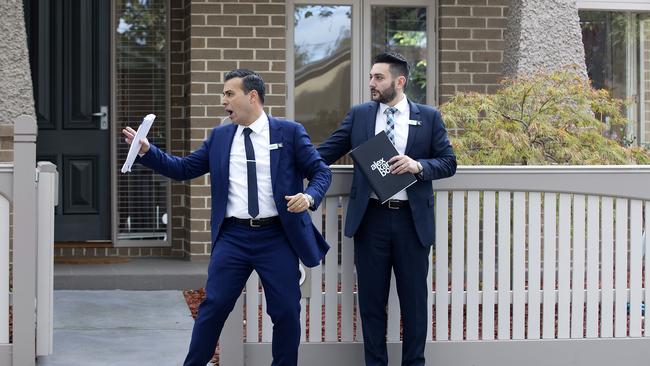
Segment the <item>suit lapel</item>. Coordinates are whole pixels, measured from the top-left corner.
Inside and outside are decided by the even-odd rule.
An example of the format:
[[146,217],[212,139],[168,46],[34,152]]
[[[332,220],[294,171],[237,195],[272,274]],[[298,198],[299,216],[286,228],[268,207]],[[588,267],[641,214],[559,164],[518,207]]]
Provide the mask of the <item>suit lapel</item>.
[[282,149],[281,145],[283,141],[282,136],[282,129],[279,122],[276,119],[269,116],[270,145],[277,144],[277,148],[270,150],[270,168],[273,188],[275,188],[275,184],[277,176],[278,166],[280,158],[281,149]]
[[369,103],[368,109],[367,122],[366,120],[367,134],[367,139],[369,139],[375,136],[376,118],[380,103],[374,102],[373,103]]
[[[410,150],[414,143],[418,131],[422,128],[421,125],[416,125],[409,123],[407,143],[405,150],[405,155],[408,155]],[[409,119],[415,121],[421,122],[420,112],[416,104],[409,100],[408,101],[409,105],[410,113]]]
[[229,184],[229,171],[230,153],[234,137],[237,130],[237,124],[233,124],[226,127],[228,128],[227,132],[219,135],[220,137],[216,142],[220,148],[218,152],[217,160],[219,161],[220,171],[224,173],[218,175],[218,179],[220,183],[223,187],[226,187],[225,192],[227,192],[227,188]]

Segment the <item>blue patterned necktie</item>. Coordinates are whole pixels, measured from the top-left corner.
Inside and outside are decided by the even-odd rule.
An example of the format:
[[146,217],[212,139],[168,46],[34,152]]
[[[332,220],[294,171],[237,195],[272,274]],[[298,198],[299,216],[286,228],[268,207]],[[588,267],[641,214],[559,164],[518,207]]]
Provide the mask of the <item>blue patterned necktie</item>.
[[250,136],[252,129],[247,127],[243,129],[244,135],[244,140],[247,164],[248,200],[248,212],[252,218],[258,217],[259,211],[258,197],[257,186],[256,169],[255,154]]
[[387,118],[386,123],[386,127],[385,131],[390,141],[394,146],[395,144],[395,113],[398,111],[397,108],[392,107],[388,107],[384,112]]

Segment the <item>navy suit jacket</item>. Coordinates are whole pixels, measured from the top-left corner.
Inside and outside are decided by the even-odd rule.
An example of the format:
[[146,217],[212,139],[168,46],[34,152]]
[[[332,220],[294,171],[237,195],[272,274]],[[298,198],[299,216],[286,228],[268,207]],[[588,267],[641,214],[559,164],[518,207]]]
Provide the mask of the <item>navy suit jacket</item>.
[[[420,123],[416,125],[409,125],[408,136],[405,154],[421,163],[423,168],[422,177],[414,184],[407,188],[407,193],[417,234],[423,246],[433,245],[434,241],[434,198],[431,180],[449,177],[456,173],[456,159],[439,111],[429,106],[413,103],[409,99],[410,119]],[[379,103],[372,101],[352,107],[339,127],[329,138],[318,147],[318,151],[328,164],[331,164],[375,135],[376,119]],[[352,237],[357,232],[367,208],[372,190],[359,168],[355,166],[345,226],[345,236]]]
[[[303,126],[295,122],[269,117],[270,144],[282,144],[279,148],[270,151],[270,166],[274,201],[285,233],[293,250],[305,265],[311,267],[318,265],[330,247],[320,233],[314,226],[307,211],[292,213],[288,211],[285,195],[293,195],[303,192],[311,195],[314,200],[314,208],[319,205],[331,182],[331,172],[314,148]],[[235,123],[214,128],[209,137],[198,150],[183,158],[166,154],[153,145],[147,153],[139,157],[137,161],[161,174],[176,180],[189,180],[210,172],[212,201],[211,216],[211,235],[213,247],[225,217],[228,198],[230,149],[237,127]],[[304,190],[303,178],[310,180],[308,186]]]

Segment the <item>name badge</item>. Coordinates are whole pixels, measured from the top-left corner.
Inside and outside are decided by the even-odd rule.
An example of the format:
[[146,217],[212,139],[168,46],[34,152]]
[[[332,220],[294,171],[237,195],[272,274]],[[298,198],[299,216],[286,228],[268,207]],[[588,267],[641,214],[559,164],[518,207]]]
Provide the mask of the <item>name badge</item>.
[[421,126],[421,121],[415,120],[409,120],[408,123],[409,125],[416,126]]
[[276,150],[283,147],[283,144],[281,143],[273,143],[275,144],[271,144],[269,147],[270,150]]

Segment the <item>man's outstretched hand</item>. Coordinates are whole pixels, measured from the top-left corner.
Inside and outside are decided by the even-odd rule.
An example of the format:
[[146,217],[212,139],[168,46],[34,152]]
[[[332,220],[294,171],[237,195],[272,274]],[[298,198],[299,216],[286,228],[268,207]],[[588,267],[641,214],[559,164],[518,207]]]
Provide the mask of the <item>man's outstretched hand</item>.
[[[126,127],[126,128],[122,130],[126,143],[127,143],[131,145],[136,134],[136,131],[134,130],[130,127]],[[141,147],[139,153],[140,155],[144,154],[149,151],[150,147],[150,143],[146,137],[140,140],[141,144]]]

